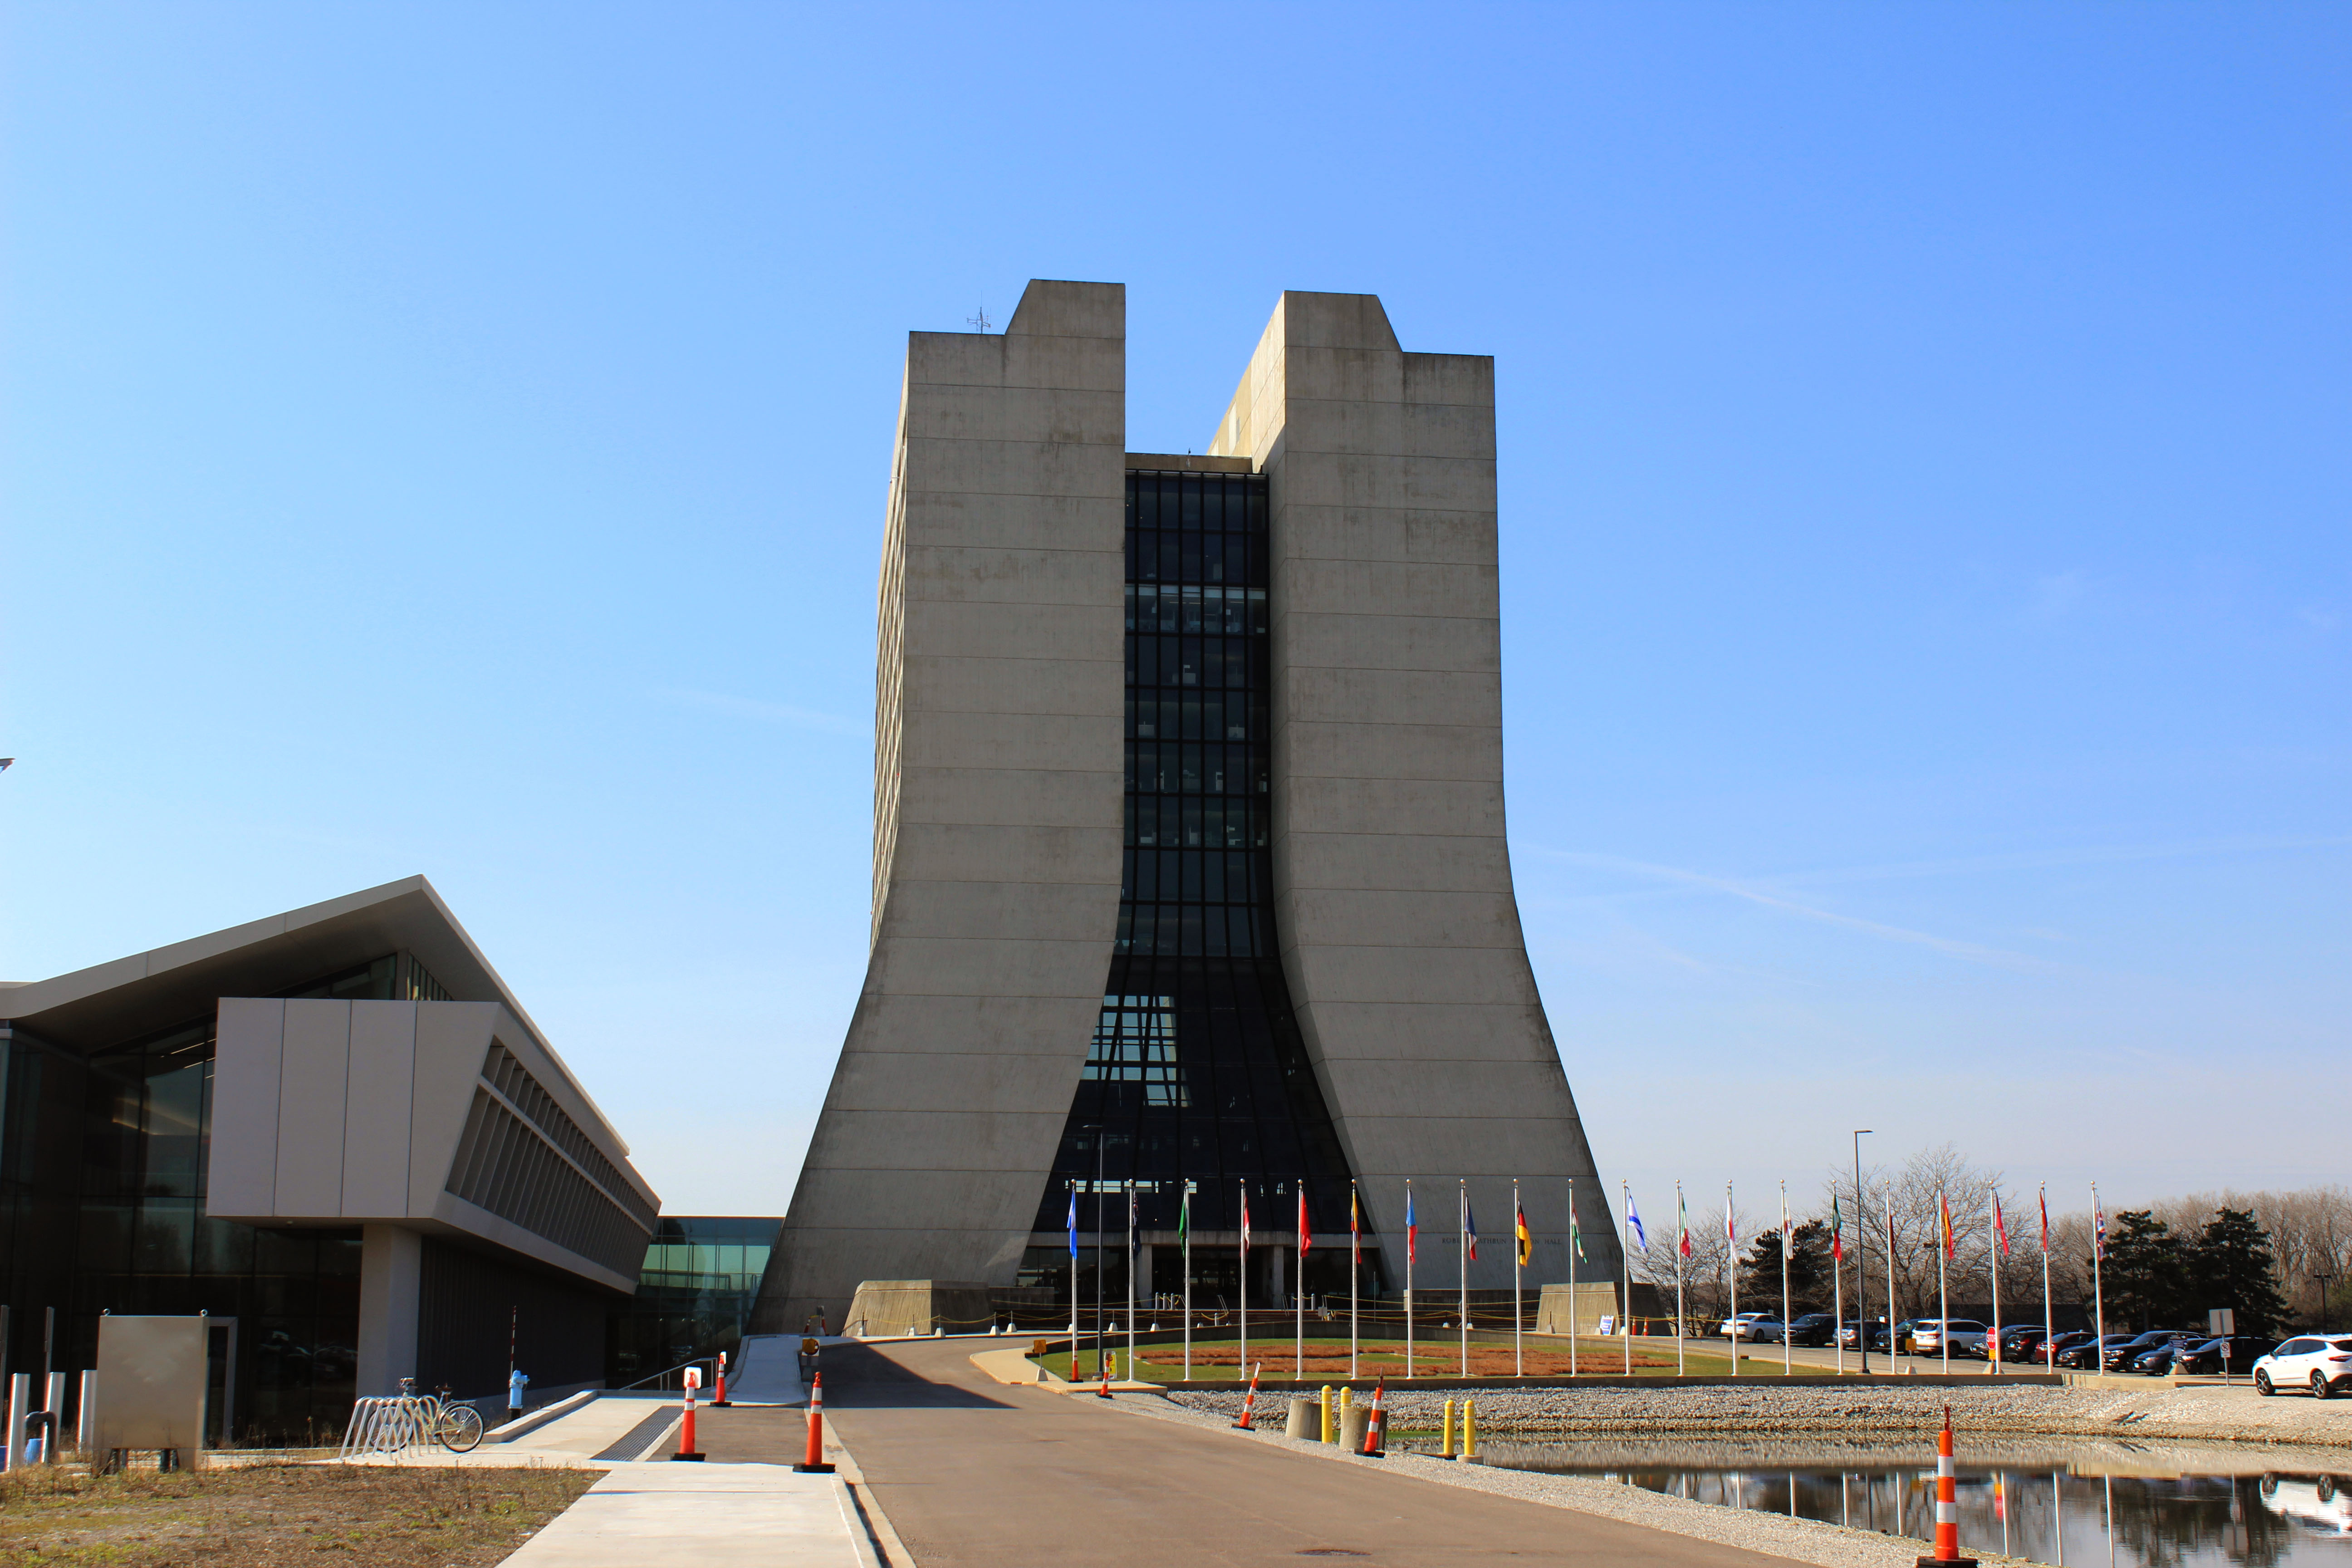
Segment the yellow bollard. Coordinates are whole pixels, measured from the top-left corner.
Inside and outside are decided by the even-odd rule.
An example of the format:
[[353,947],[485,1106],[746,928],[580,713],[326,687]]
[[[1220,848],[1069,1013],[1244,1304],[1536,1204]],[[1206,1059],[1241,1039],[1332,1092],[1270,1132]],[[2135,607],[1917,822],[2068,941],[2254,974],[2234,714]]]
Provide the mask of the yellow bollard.
[[1322,1385],[1319,1397],[1319,1441],[1328,1444],[1333,1441],[1333,1391],[1330,1385]]
[[1339,1443],[1346,1432],[1348,1413],[1352,1409],[1352,1385],[1342,1385],[1339,1391],[1337,1411],[1329,1441]]
[[1444,1401],[1442,1433],[1441,1458],[1452,1459],[1455,1457],[1454,1439],[1454,1423],[1455,1401],[1449,1397]]
[[1474,1461],[1476,1458],[1476,1432],[1475,1414],[1475,1399],[1465,1399],[1463,1415],[1464,1446],[1463,1459]]

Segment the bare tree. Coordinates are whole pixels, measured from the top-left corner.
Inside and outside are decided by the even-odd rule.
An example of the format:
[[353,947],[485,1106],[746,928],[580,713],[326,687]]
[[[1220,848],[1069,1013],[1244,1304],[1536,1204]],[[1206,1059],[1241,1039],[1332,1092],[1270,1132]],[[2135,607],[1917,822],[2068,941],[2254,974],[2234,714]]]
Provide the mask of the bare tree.
[[2000,1173],[1975,1168],[1949,1142],[1912,1154],[1897,1172],[1873,1166],[1864,1171],[1862,1194],[1857,1198],[1852,1171],[1833,1173],[1823,1188],[1825,1200],[1834,1197],[1847,1221],[1849,1238],[1860,1233],[1864,1299],[1875,1306],[1883,1301],[1891,1250],[1898,1316],[1934,1316],[1937,1310],[1937,1261],[1943,1240],[1943,1215],[1948,1204],[1954,1255],[1945,1263],[1946,1292],[1954,1302],[1982,1300],[1990,1296],[1990,1197],[2000,1183]]
[[[1707,1205],[1691,1194],[1688,1219],[1691,1254],[1681,1261],[1685,1307],[1692,1331],[1711,1332],[1728,1310],[1727,1266],[1733,1251],[1725,1233],[1725,1214],[1720,1198]],[[1636,1256],[1635,1272],[1658,1288],[1668,1310],[1672,1310],[1680,1237],[1674,1214],[1668,1213],[1661,1223],[1649,1228],[1647,1248]],[[1744,1212],[1737,1216],[1739,1234],[1746,1238],[1753,1226]]]

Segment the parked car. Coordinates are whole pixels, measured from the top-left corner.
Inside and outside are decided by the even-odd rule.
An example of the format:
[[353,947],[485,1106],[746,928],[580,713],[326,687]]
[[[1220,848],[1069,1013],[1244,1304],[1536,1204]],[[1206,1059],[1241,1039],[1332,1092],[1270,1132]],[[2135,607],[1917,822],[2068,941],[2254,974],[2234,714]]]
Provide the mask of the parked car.
[[1849,1320],[1839,1326],[1836,1335],[1836,1344],[1849,1349],[1857,1348],[1863,1331],[1867,1330],[1869,1349],[1885,1349],[1888,1342],[1888,1324],[1885,1319],[1870,1319],[1866,1322],[1857,1320]]
[[2267,1337],[2231,1336],[2208,1340],[2180,1351],[2176,1360],[2175,1372],[2187,1374],[2211,1375],[2225,1371],[2222,1351],[2227,1350],[2226,1370],[2242,1373],[2258,1359],[2276,1349],[2278,1342]]
[[2086,1331],[2064,1331],[2037,1346],[2031,1359],[2045,1364],[2074,1364],[2056,1360],[2066,1352],[2091,1342],[2095,1336]]
[[2194,1336],[2179,1336],[2137,1353],[2131,1362],[2128,1370],[2150,1376],[2167,1375],[2173,1372],[2176,1358],[2180,1352],[2199,1342]]
[[1831,1344],[1837,1326],[1832,1314],[1816,1312],[1802,1315],[1791,1321],[1788,1325],[1786,1338],[1790,1343],[1801,1346],[1825,1347]]
[[2011,1326],[2004,1329],[2000,1336],[2001,1359],[2005,1362],[2028,1362],[2039,1359],[2035,1352],[2044,1335],[2043,1328],[2037,1325],[2029,1327]]
[[2100,1341],[2087,1336],[2080,1342],[2060,1352],[2056,1359],[2057,1366],[2097,1371],[2106,1351],[2121,1348],[2137,1336],[2128,1334],[2111,1334]]
[[1924,1355],[1942,1354],[1947,1336],[1950,1338],[1952,1353],[1958,1355],[1970,1353],[1971,1342],[1974,1353],[1980,1356],[1987,1326],[1979,1321],[1956,1319],[1928,1319],[1918,1321],[1912,1330],[1916,1353]]
[[2352,1337],[2308,1335],[2289,1339],[2256,1361],[2252,1376],[2260,1393],[2267,1396],[2282,1386],[2307,1385],[2315,1397],[2324,1399],[2352,1388]]
[[1727,1321],[1725,1326],[1727,1338],[1754,1343],[1779,1342],[1786,1326],[1777,1317],[1762,1313],[1753,1314],[1742,1313],[1736,1319]]
[[2259,1482],[2259,1494],[2263,1506],[2316,1534],[2339,1539],[2352,1538],[2352,1482],[2333,1476],[2291,1477],[2265,1474]]
[[2102,1352],[2101,1371],[2128,1372],[2141,1355],[2160,1346],[2168,1347],[2177,1340],[2188,1337],[2182,1331],[2152,1331],[2124,1340],[2121,1343],[2109,1346]]
[[1746,1324],[1767,1318],[1768,1314],[1761,1311],[1748,1311],[1739,1313],[1722,1321],[1715,1331],[1716,1335],[1729,1340],[1746,1338]]

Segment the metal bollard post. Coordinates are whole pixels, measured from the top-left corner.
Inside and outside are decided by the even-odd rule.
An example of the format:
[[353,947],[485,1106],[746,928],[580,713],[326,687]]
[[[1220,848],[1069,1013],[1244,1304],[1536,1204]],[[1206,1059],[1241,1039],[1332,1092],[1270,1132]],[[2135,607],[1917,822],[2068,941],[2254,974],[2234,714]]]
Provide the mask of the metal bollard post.
[[1465,1398],[1463,1414],[1463,1450],[1462,1458],[1465,1461],[1475,1461],[1476,1458],[1476,1430],[1475,1410],[1475,1398]]
[[1442,1429],[1442,1445],[1439,1458],[1453,1459],[1457,1457],[1454,1443],[1455,1401],[1450,1396],[1444,1401]]

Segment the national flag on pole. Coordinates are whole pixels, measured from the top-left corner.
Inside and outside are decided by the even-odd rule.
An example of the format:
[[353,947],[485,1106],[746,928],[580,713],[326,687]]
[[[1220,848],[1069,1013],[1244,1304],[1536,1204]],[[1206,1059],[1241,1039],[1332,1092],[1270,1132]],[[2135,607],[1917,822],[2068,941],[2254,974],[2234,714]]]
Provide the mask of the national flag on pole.
[[1475,1261],[1477,1240],[1474,1214],[1465,1194],[1464,1201],[1464,1240],[1466,1260]]
[[1077,1220],[1076,1198],[1076,1186],[1074,1183],[1071,1187],[1066,1222],[1069,1255],[1075,1259],[1078,1257],[1079,1250],[1077,1237]]
[[2041,1248],[2046,1255],[2049,1250],[2049,1224],[2047,1213],[2046,1186],[2039,1191],[2038,1201],[2040,1218]]
[[1727,1241],[1736,1249],[1737,1245],[1736,1227],[1736,1215],[1727,1193],[1727,1203],[1726,1224]]
[[1581,1244],[1580,1231],[1572,1182],[1570,1192],[1570,1237],[1573,1253],[1578,1260],[1582,1261],[1586,1258]]
[[1947,1258],[1956,1256],[1953,1227],[1948,1194],[1939,1192],[1939,1205],[1942,1228],[1943,1248]]
[[1139,1259],[1141,1245],[1141,1234],[1139,1225],[1139,1198],[1138,1188],[1131,1182],[1129,1186],[1129,1217],[1131,1257]]
[[1627,1223],[1634,1237],[1637,1247],[1646,1253],[1646,1238],[1644,1227],[1630,1193],[1630,1188],[1625,1188]]
[[1408,1263],[1417,1262],[1417,1223],[1415,1217],[1412,1190],[1408,1182],[1406,1192],[1405,1226],[1408,1247]]
[[1251,1227],[1245,1187],[1241,1194],[1240,1226],[1240,1249],[1244,1255],[1251,1243]]
[[1192,1194],[1192,1184],[1188,1181],[1184,1184],[1181,1199],[1177,1239],[1180,1248],[1189,1243],[1190,1200]]
[[1360,1193],[1351,1181],[1350,1212],[1351,1261],[1360,1263]]
[[1515,1234],[1517,1262],[1523,1266],[1531,1260],[1532,1238],[1522,1206],[1515,1204]]
[[1832,1210],[1830,1225],[1832,1235],[1832,1250],[1833,1260],[1843,1264],[1845,1256],[1843,1242],[1842,1214],[1839,1198],[1833,1193]]
[[1997,1192],[1992,1198],[1994,1229],[2003,1256],[2010,1255],[2011,1248],[2005,1225],[2005,1217]]
[[1677,1197],[1677,1213],[1679,1236],[1678,1249],[1680,1256],[1686,1259],[1694,1256],[1694,1248],[1687,1223],[1686,1205],[1678,1187]]
[[1307,1196],[1302,1184],[1297,1194],[1297,1245],[1298,1255],[1302,1260],[1312,1246],[1312,1237],[1309,1226]]
[[2107,1232],[2107,1226],[2103,1207],[2095,1204],[2095,1247],[2097,1258],[2104,1258]]

